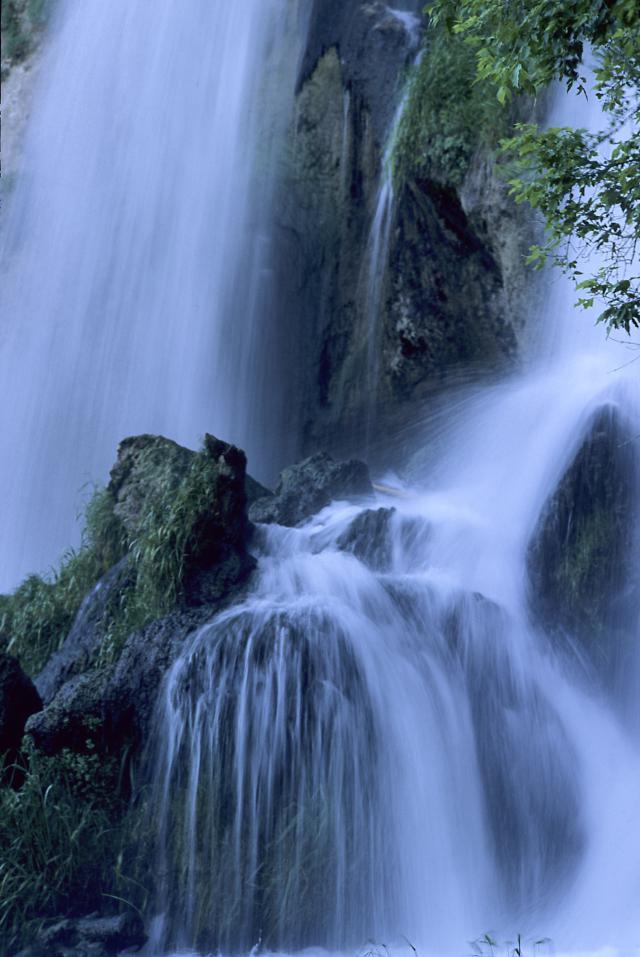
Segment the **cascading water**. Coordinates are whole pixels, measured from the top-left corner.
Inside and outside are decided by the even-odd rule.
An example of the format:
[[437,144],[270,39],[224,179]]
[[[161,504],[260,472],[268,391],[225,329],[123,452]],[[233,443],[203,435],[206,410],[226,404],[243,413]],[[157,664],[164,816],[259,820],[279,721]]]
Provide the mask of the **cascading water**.
[[[448,438],[413,467],[415,480],[401,499],[329,507],[300,529],[260,528],[256,537],[259,574],[250,596],[194,635],[169,676],[159,709],[155,788],[160,813],[157,909],[164,915],[156,946],[238,949],[317,946],[350,949],[371,938],[390,946],[406,935],[422,952],[462,953],[466,940],[487,930],[504,939],[517,933],[551,937],[559,950],[629,952],[640,936],[640,835],[636,824],[640,787],[638,716],[637,592],[623,570],[603,585],[616,605],[597,640],[580,631],[558,629],[541,619],[535,587],[536,544],[564,480],[599,428],[610,433],[611,472],[623,496],[637,485],[639,471],[640,391],[635,370],[599,333],[581,338],[588,316],[574,324],[563,281],[548,302],[549,323],[573,325],[574,332],[517,378],[464,396],[448,410]],[[636,500],[625,520],[631,567],[639,552]],[[606,676],[599,661],[604,648],[613,660]]]
[[[371,937],[389,946],[405,935],[424,952],[461,953],[467,939],[484,931],[549,935],[562,949],[632,948],[640,935],[640,837],[636,823],[640,786],[636,591],[624,572],[606,584],[605,632],[591,645],[579,628],[555,629],[541,616],[535,583],[536,543],[557,490],[596,430],[609,430],[615,482],[631,488],[637,483],[640,394],[634,368],[573,318],[563,282],[546,305],[550,323],[563,327],[552,352],[515,379],[464,396],[447,410],[448,439],[424,453],[404,498],[331,506],[300,529],[260,528],[255,537],[259,571],[249,596],[192,636],[168,676],[158,708],[153,801],[158,813],[155,950],[318,946],[351,949]],[[3,461],[2,502],[10,505],[3,532],[12,577],[41,563],[68,539],[75,490],[85,476],[102,475],[115,442],[128,432],[159,430],[189,442],[211,427],[248,448],[255,469],[265,423],[275,415],[253,359],[265,356],[268,324],[253,322],[269,294],[271,166],[278,149],[281,110],[258,87],[268,74],[286,106],[294,83],[298,7],[285,1],[113,0],[98,5],[65,0],[27,150],[28,166],[16,193],[4,241],[8,311],[2,331],[2,435],[12,458]],[[390,214],[383,180],[371,247],[380,266]],[[637,558],[637,507],[626,516],[632,560]],[[56,506],[45,517],[38,504],[49,498]],[[601,668],[603,641],[610,661]]]
[[[383,154],[374,214],[368,238],[364,267],[365,304],[367,353],[366,354],[366,373],[368,404],[365,428],[368,445],[376,414],[380,347],[380,322],[388,263],[390,238],[395,202],[393,179],[392,158],[399,127],[409,97],[409,90],[405,89],[394,114]],[[419,40],[420,20],[413,12],[389,9],[391,13],[400,20],[410,36],[412,47],[418,46]],[[414,65],[418,63],[422,54],[418,53]]]
[[2,236],[4,313],[0,334],[0,428],[4,449],[0,477],[3,523],[0,587],[13,586],[25,572],[44,569],[72,541],[81,485],[104,479],[118,441],[128,434],[157,431],[194,446],[211,429],[235,441],[251,453],[253,471],[267,475],[292,453],[277,446],[286,437],[278,329],[273,312],[274,245],[270,216],[277,156],[290,114],[306,6],[291,0],[236,0],[232,3],[162,0],[87,2],[60,0],[25,147],[25,158]]

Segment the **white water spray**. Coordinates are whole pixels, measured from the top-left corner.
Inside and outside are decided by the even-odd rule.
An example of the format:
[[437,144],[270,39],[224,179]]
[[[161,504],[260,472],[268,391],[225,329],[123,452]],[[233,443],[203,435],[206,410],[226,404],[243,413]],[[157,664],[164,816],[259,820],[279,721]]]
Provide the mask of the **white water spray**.
[[271,314],[274,248],[270,220],[274,170],[293,96],[304,6],[285,0],[236,0],[232,3],[162,0],[77,2],[62,0],[43,67],[25,148],[24,169],[19,178],[2,239],[3,316],[0,331],[0,432],[4,451],[0,465],[0,498],[3,507],[0,588],[14,585],[24,573],[45,569],[72,542],[83,483],[104,480],[118,442],[129,433],[158,432],[194,447],[206,430],[224,435],[250,452],[253,470],[264,475],[278,465],[278,435],[285,435],[275,316]]
[[[164,944],[248,949],[261,937],[268,947],[289,948],[314,944],[353,952],[363,940],[375,938],[380,954],[406,936],[423,953],[464,953],[466,941],[490,930],[500,940],[549,936],[559,951],[628,953],[640,940],[640,828],[640,749],[633,709],[640,679],[636,602],[626,608],[621,628],[633,651],[617,660],[615,633],[602,637],[618,669],[613,685],[599,670],[579,632],[562,637],[539,624],[530,576],[530,550],[541,516],[602,412],[628,437],[624,483],[636,483],[640,467],[634,440],[640,431],[640,391],[634,366],[625,364],[603,334],[581,336],[591,317],[573,318],[564,281],[559,281],[545,322],[575,329],[535,360],[529,371],[499,385],[475,391],[450,409],[448,435],[405,497],[363,506],[333,505],[300,530],[262,529],[258,542],[259,578],[250,597],[196,634],[170,675],[161,709],[158,760],[161,870],[169,876],[158,900],[169,916]],[[638,515],[628,517],[636,555]]]

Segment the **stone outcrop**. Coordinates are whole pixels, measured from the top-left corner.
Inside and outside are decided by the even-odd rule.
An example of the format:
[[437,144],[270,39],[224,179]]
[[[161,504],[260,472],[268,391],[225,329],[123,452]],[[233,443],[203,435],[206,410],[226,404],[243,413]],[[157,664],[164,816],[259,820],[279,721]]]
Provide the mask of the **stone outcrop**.
[[48,704],[67,681],[90,667],[99,651],[105,636],[109,613],[124,602],[125,597],[131,590],[135,582],[133,563],[127,555],[104,575],[84,599],[72,626],[60,649],[53,654],[35,680],[35,684],[44,703]]
[[315,3],[301,72],[286,173],[279,206],[283,257],[296,281],[286,296],[296,316],[296,328],[303,329],[296,365],[301,399],[303,452],[324,448],[336,455],[365,454],[370,461],[383,456],[387,437],[452,380],[509,367],[517,360],[524,322],[525,277],[524,256],[533,235],[529,214],[515,208],[488,155],[477,155],[461,188],[446,188],[424,178],[402,183],[389,213],[387,256],[375,266],[376,306],[372,308],[370,282],[373,230],[385,153],[407,72],[418,51],[421,4],[415,4],[415,19],[399,17],[379,0]]
[[633,494],[637,479],[634,443],[634,435],[613,404],[602,408],[594,414],[583,441],[542,514],[529,547],[528,562],[532,610],[538,622],[552,633],[570,635],[601,663],[621,652],[618,638],[623,640],[629,622],[628,609],[638,597],[633,560],[637,532],[633,511]]
[[38,693],[30,679],[23,671],[17,659],[0,651],[0,783],[12,782],[11,766],[14,762],[21,743],[24,730],[27,719],[42,708],[42,702]]
[[[122,523],[130,549],[124,558],[106,574],[85,599],[60,650],[51,657],[36,682],[46,707],[28,723],[27,730],[39,751],[51,756],[65,749],[81,753],[91,748],[101,754],[139,753],[146,738],[159,686],[188,634],[209,619],[226,602],[236,597],[256,564],[248,549],[250,526],[247,515],[246,460],[242,451],[207,434],[202,452],[194,453],[162,437],[145,435],[126,439],[120,446],[107,491],[114,514]],[[153,529],[153,522],[171,522],[168,512],[178,500],[180,506],[174,518],[178,524],[187,523],[180,566],[182,577],[174,609],[126,637],[114,660],[99,655],[109,627],[130,599],[136,601],[140,575],[138,546]],[[249,479],[249,494],[255,499],[268,491]],[[168,537],[161,547],[176,548],[173,536]]]
[[360,512],[337,541],[338,548],[351,553],[374,571],[385,572],[391,570],[393,549],[390,525],[395,512],[394,508],[381,508],[377,509],[368,509]]
[[50,756],[66,749],[79,753],[89,750],[105,755],[119,754],[127,748],[133,756],[142,750],[152,720],[158,691],[163,678],[189,634],[210,619],[215,610],[208,607],[197,610],[176,612],[149,625],[128,638],[116,662],[107,667],[90,669],[67,680],[46,707],[28,721],[26,730],[39,750]]
[[124,951],[135,953],[147,940],[140,918],[136,912],[131,910],[125,913],[113,916],[91,916],[75,919],[64,918],[50,923],[42,929],[34,943],[19,953],[18,957],[114,957]]
[[[164,503],[168,505],[174,496],[182,495],[185,515],[191,526],[183,558],[183,578],[184,594],[188,604],[197,605],[217,601],[250,573],[255,564],[247,552],[249,528],[246,512],[247,494],[246,457],[241,450],[210,435],[205,436],[203,452],[196,453],[160,436],[142,435],[125,439],[119,446],[117,462],[112,470],[108,490],[113,499],[115,515],[121,520],[130,541],[135,542],[144,532],[143,524],[149,520],[149,511]],[[260,486],[250,478],[248,482],[252,498],[259,494]],[[190,502],[190,483],[198,466],[197,485]]]
[[255,500],[249,511],[250,520],[256,523],[276,523],[292,527],[300,524],[334,500],[352,500],[374,495],[367,466],[362,461],[354,460],[336,463],[327,453],[318,453],[282,471],[275,494]]

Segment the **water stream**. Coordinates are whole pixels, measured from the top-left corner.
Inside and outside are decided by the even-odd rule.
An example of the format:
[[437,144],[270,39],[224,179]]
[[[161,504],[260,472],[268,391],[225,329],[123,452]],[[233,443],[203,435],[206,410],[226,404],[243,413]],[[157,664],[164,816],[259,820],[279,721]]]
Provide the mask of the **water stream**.
[[[531,570],[531,541],[562,478],[598,422],[615,423],[621,487],[637,487],[640,402],[637,368],[572,308],[572,292],[559,278],[535,321],[544,344],[519,375],[461,396],[446,410],[446,437],[431,448],[426,434],[402,497],[331,505],[301,528],[260,527],[253,542],[259,569],[250,595],[192,635],[166,680],[158,707],[152,788],[157,828],[151,953],[321,949],[351,954],[417,946],[419,954],[465,954],[468,940],[484,933],[552,938],[558,951],[633,953],[640,941],[640,735],[636,600],[621,603],[606,671],[579,631],[560,634],[541,622]],[[103,474],[120,437],[155,430],[192,445],[206,428],[244,445],[258,474],[277,458],[278,400],[267,401],[277,373],[260,361],[269,351],[270,202],[287,101],[292,97],[302,8],[282,0],[190,0],[188,19],[174,0],[98,2],[63,3],[27,148],[27,164],[3,239],[8,303],[0,334],[1,427],[4,447],[0,497],[6,504],[0,584],[39,567],[69,542],[78,485]],[[391,211],[390,181],[383,178],[371,243],[371,317],[375,318]],[[611,593],[635,594],[622,569]],[[637,559],[636,513],[627,518]]]
[[[260,575],[250,597],[195,634],[169,676],[160,706],[156,777],[159,818],[159,928],[155,946],[247,951],[256,946],[289,951],[313,945],[335,951],[384,953],[412,942],[421,954],[466,953],[466,942],[489,930],[500,940],[552,938],[555,951],[634,953],[640,939],[640,833],[635,823],[640,795],[640,748],[638,710],[637,592],[622,570],[605,587],[626,597],[594,649],[586,632],[557,629],[540,620],[531,551],[541,521],[569,466],[602,425],[614,435],[610,467],[621,489],[637,487],[640,388],[632,353],[608,341],[589,315],[575,315],[570,285],[555,277],[540,323],[542,345],[522,374],[460,397],[448,410],[446,439],[423,454],[402,497],[353,505],[337,502],[300,529],[263,527],[255,540]],[[638,556],[637,506],[627,517],[632,564]],[[562,109],[574,118],[582,103],[567,100]]]

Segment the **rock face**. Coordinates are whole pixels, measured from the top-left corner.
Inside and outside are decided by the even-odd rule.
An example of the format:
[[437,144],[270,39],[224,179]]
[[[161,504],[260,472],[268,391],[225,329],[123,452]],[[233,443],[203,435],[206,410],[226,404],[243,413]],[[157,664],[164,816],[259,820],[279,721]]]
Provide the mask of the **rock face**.
[[26,730],[39,750],[50,757],[66,748],[79,754],[91,750],[103,755],[119,754],[128,749],[133,755],[139,754],[145,742],[152,719],[160,685],[187,636],[214,616],[215,607],[207,606],[200,609],[176,612],[132,634],[127,640],[116,662],[108,667],[90,669],[66,681],[45,708],[27,722]]
[[391,570],[393,547],[390,530],[390,525],[396,509],[384,508],[368,509],[359,514],[337,541],[337,545],[343,550],[350,552],[374,571],[383,572]]
[[[250,527],[247,515],[245,456],[240,450],[207,434],[202,453],[191,452],[162,437],[144,435],[131,438],[121,443],[108,490],[113,510],[124,526],[129,545],[127,556],[111,569],[85,599],[61,649],[52,656],[36,681],[46,707],[30,720],[27,730],[39,750],[51,756],[65,749],[80,753],[94,748],[99,754],[138,753],[145,739],[162,679],[187,635],[210,618],[223,603],[234,599],[256,563],[248,551]],[[113,662],[105,665],[99,654],[112,615],[131,597],[136,600],[142,560],[137,553],[154,531],[154,523],[176,524],[175,533],[152,539],[159,547],[174,550],[180,541],[182,581],[175,609],[128,636]],[[266,491],[252,481],[249,488],[254,497]],[[157,559],[162,568],[163,554]]]
[[42,702],[36,689],[15,658],[0,651],[0,784],[4,781],[4,767],[8,769],[13,762],[19,749],[27,719],[42,708]]
[[[218,600],[250,573],[255,564],[246,550],[249,528],[246,513],[247,494],[246,457],[241,450],[210,435],[205,435],[203,452],[195,453],[159,436],[142,435],[125,439],[119,446],[117,462],[111,472],[109,487],[114,503],[114,513],[122,522],[130,540],[134,542],[145,533],[144,525],[148,520],[150,508],[159,512],[170,507],[175,499],[184,513],[175,515],[177,533],[181,523],[191,523],[184,553],[183,582],[187,604],[198,605]],[[249,479],[252,497],[257,496],[256,483]],[[158,513],[157,522],[163,521]]]
[[133,586],[135,579],[132,560],[127,556],[111,568],[84,599],[69,633],[60,649],[54,653],[34,681],[44,703],[48,704],[66,681],[79,674],[91,666],[104,638],[110,608],[122,602],[126,594]]
[[633,434],[613,406],[606,406],[595,414],[582,444],[543,512],[529,548],[528,559],[532,607],[537,620],[547,629],[557,633],[568,633],[599,659],[616,655],[619,650],[615,635],[622,637],[628,625],[628,607],[637,591],[632,563],[637,532],[632,506],[637,474]]
[[[329,0],[315,3],[300,79],[285,182],[280,204],[283,255],[298,284],[289,291],[299,327],[305,331],[297,362],[303,419],[303,451],[325,448],[337,455],[366,452],[369,461],[385,445],[384,436],[401,423],[451,377],[509,366],[517,357],[522,324],[523,258],[532,235],[524,216],[516,211],[487,156],[477,156],[463,185],[457,191],[424,179],[405,182],[386,214],[391,220],[375,234],[384,156],[407,69],[415,57],[421,32],[379,0]],[[388,253],[374,266],[375,304],[371,303],[372,254],[385,231],[388,235]],[[369,422],[376,422],[376,435],[365,435]],[[416,24],[422,7],[415,4]]]
[[249,511],[249,518],[256,523],[275,523],[292,527],[301,523],[334,500],[360,498],[374,495],[367,466],[362,462],[355,460],[336,462],[326,453],[318,453],[301,462],[283,470],[274,495],[261,498],[254,502]]
[[110,473],[109,489],[114,501],[114,513],[122,522],[130,538],[136,538],[140,530],[140,525],[147,503],[154,498],[169,492],[176,492],[191,467],[195,457],[195,453],[162,436],[140,435],[124,439],[118,447],[117,460]]

